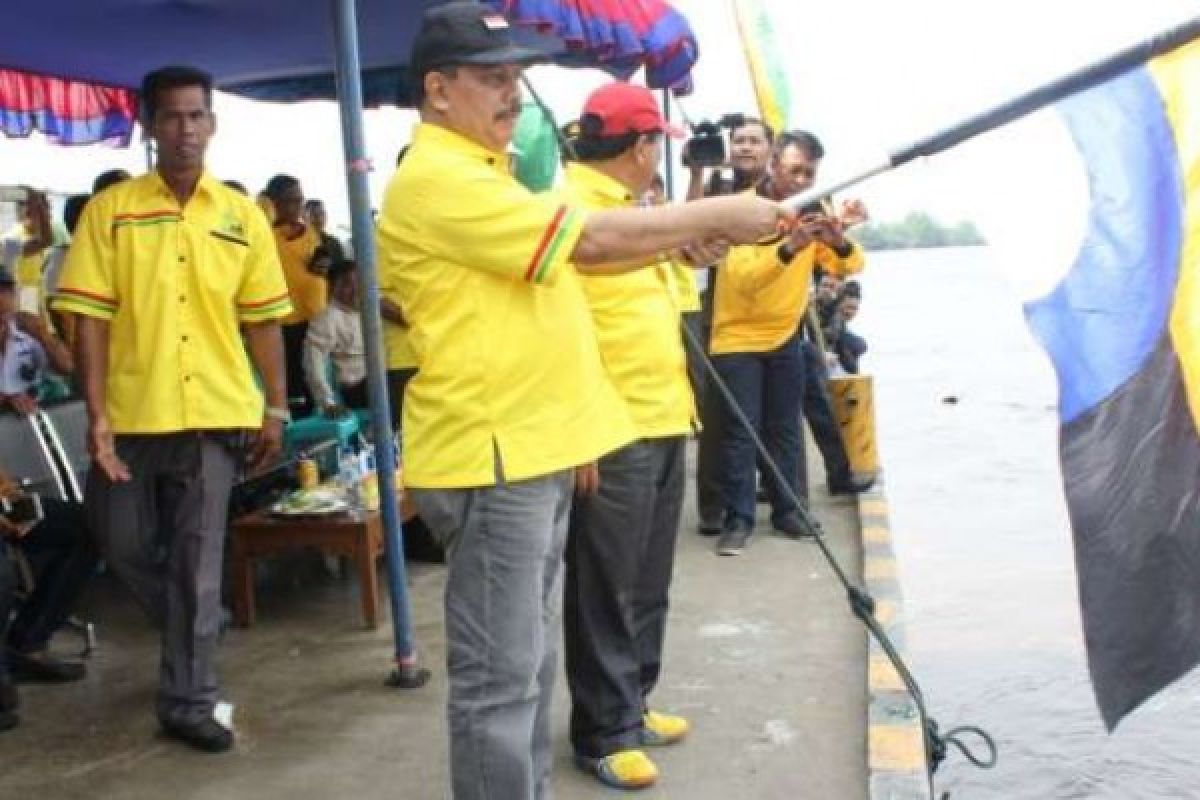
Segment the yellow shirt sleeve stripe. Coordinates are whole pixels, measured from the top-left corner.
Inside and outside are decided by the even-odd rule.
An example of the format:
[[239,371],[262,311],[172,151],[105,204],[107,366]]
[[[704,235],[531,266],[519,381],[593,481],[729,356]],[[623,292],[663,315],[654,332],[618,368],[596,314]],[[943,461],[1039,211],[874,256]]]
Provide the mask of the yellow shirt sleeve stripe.
[[567,238],[567,234],[573,227],[576,214],[564,205],[559,207],[550,224],[546,230],[526,273],[525,280],[537,283],[543,283],[550,267],[554,263],[563,242]]
[[294,310],[287,292],[275,297],[251,303],[238,303],[239,317],[244,321],[258,321],[285,316]]
[[93,316],[99,316],[110,318],[116,313],[117,303],[114,299],[77,289],[60,287],[54,306],[65,311],[74,311]]

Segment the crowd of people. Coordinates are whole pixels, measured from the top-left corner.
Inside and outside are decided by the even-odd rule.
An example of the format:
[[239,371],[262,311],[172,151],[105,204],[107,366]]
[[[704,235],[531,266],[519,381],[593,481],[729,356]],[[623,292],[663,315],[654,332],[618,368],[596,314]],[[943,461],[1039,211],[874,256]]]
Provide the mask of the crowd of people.
[[[760,480],[776,531],[806,536],[802,419],[816,437],[831,494],[863,492],[871,480],[852,473],[825,384],[831,371],[856,373],[866,344],[847,328],[858,309],[864,254],[844,231],[867,217],[861,202],[790,212],[780,201],[812,186],[825,150],[816,136],[747,119],[731,133],[731,173],[693,168],[687,202],[668,204],[659,170],[665,137],[680,136],[644,88],[616,81],[591,93],[570,129],[562,188],[534,194],[512,176],[507,152],[520,106],[521,70],[545,56],[514,41],[503,19],[473,2],[451,2],[426,12],[410,61],[419,121],[387,190],[377,224],[378,266],[391,407],[402,436],[405,490],[446,555],[445,619],[450,779],[454,798],[546,798],[553,750],[549,706],[562,636],[571,701],[569,738],[579,766],[607,785],[628,790],[654,784],[659,771],[648,750],[684,740],[690,723],[649,703],[662,667],[676,541],[683,513],[687,443],[698,434],[697,492],[701,533],[715,535],[718,555],[738,555],[752,540]],[[54,658],[45,648],[101,556],[163,632],[156,712],[164,733],[202,751],[228,751],[235,733],[215,717],[223,553],[231,488],[239,475],[279,459],[285,424],[301,414],[340,415],[367,404],[359,289],[352,249],[327,232],[324,208],[291,175],[275,175],[257,198],[207,172],[203,156],[215,128],[211,79],[198,68],[168,67],[147,75],[142,91],[145,130],[156,143],[156,167],[145,175],[105,174],[92,195],[69,198],[64,233],[58,234],[43,196],[31,192],[0,276],[0,403],[13,413],[30,413],[48,371],[70,378],[86,406],[91,461],[83,507],[61,507],[30,528],[0,521],[0,547],[53,547],[58,554],[19,610],[0,654],[0,729],[16,725],[14,677],[79,680],[84,666]],[[13,592],[8,554],[0,552],[0,623],[8,618]],[[733,400],[765,445],[765,459],[728,400]],[[711,358],[721,381],[706,381],[700,359]],[[21,492],[0,482],[0,497]]]

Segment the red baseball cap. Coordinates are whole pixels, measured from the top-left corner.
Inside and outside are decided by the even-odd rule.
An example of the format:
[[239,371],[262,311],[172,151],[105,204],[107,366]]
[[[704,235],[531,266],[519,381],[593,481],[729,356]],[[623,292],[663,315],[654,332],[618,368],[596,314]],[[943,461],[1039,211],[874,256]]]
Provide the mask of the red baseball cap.
[[613,82],[593,91],[586,101],[582,111],[581,120],[589,115],[598,119],[601,124],[598,134],[604,136],[617,136],[629,133],[662,133],[673,138],[686,138],[686,132],[681,128],[670,123],[665,119],[653,94],[645,87],[623,82]]

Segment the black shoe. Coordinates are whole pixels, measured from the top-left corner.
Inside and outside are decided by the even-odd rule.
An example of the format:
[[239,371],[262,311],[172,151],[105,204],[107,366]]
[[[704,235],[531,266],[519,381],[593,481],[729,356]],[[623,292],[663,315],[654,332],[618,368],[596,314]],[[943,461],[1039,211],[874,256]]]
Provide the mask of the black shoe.
[[199,751],[210,753],[221,753],[229,751],[234,746],[234,733],[210,717],[194,723],[162,723],[162,729],[165,735],[178,740]]
[[815,532],[806,522],[797,510],[791,510],[781,515],[772,517],[772,524],[775,530],[785,535],[797,538],[807,537],[811,538],[816,536]]
[[765,487],[759,486],[756,490],[756,504],[767,504],[770,502],[770,498]]
[[721,534],[716,547],[716,554],[723,556],[739,556],[748,545],[753,533],[753,526],[745,521],[737,520],[729,524]]
[[844,495],[859,494],[867,491],[871,489],[875,482],[875,477],[870,477],[860,478],[852,477],[842,481],[830,482],[828,486],[831,495]]
[[4,732],[15,728],[19,723],[19,717],[14,711],[0,711],[0,732]]
[[0,680],[0,713],[15,711],[19,705],[19,699],[16,685],[10,678],[6,677]]
[[11,671],[18,682],[45,683],[63,683],[77,681],[86,676],[86,669],[83,664],[61,660],[44,651],[33,654],[9,650],[9,659]]
[[700,524],[697,525],[696,532],[702,536],[720,536],[722,530],[725,530],[725,511],[718,512],[715,516],[706,516],[702,510],[700,513]]

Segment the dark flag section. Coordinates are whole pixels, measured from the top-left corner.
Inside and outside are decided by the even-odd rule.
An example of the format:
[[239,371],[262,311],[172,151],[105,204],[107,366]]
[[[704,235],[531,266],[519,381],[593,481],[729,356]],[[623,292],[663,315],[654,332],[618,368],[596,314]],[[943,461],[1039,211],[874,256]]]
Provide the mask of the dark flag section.
[[1088,172],[1091,204],[1087,234],[1076,262],[1051,293],[1025,307],[1029,324],[1055,364],[1060,392],[1062,474],[1073,532],[1087,654],[1097,702],[1109,731],[1130,711],[1200,662],[1200,436],[1197,425],[1200,389],[1200,134],[1190,122],[1200,110],[1200,44],[1193,43],[1152,60],[1142,67],[1059,104]]
[[1101,713],[1110,731],[1128,713],[1154,692],[1182,676],[1200,660],[1200,439],[1189,411],[1177,355],[1165,338],[1143,370],[1099,406],[1064,426],[1061,437],[1062,469],[1070,517],[1075,534],[1076,560],[1090,672]]

